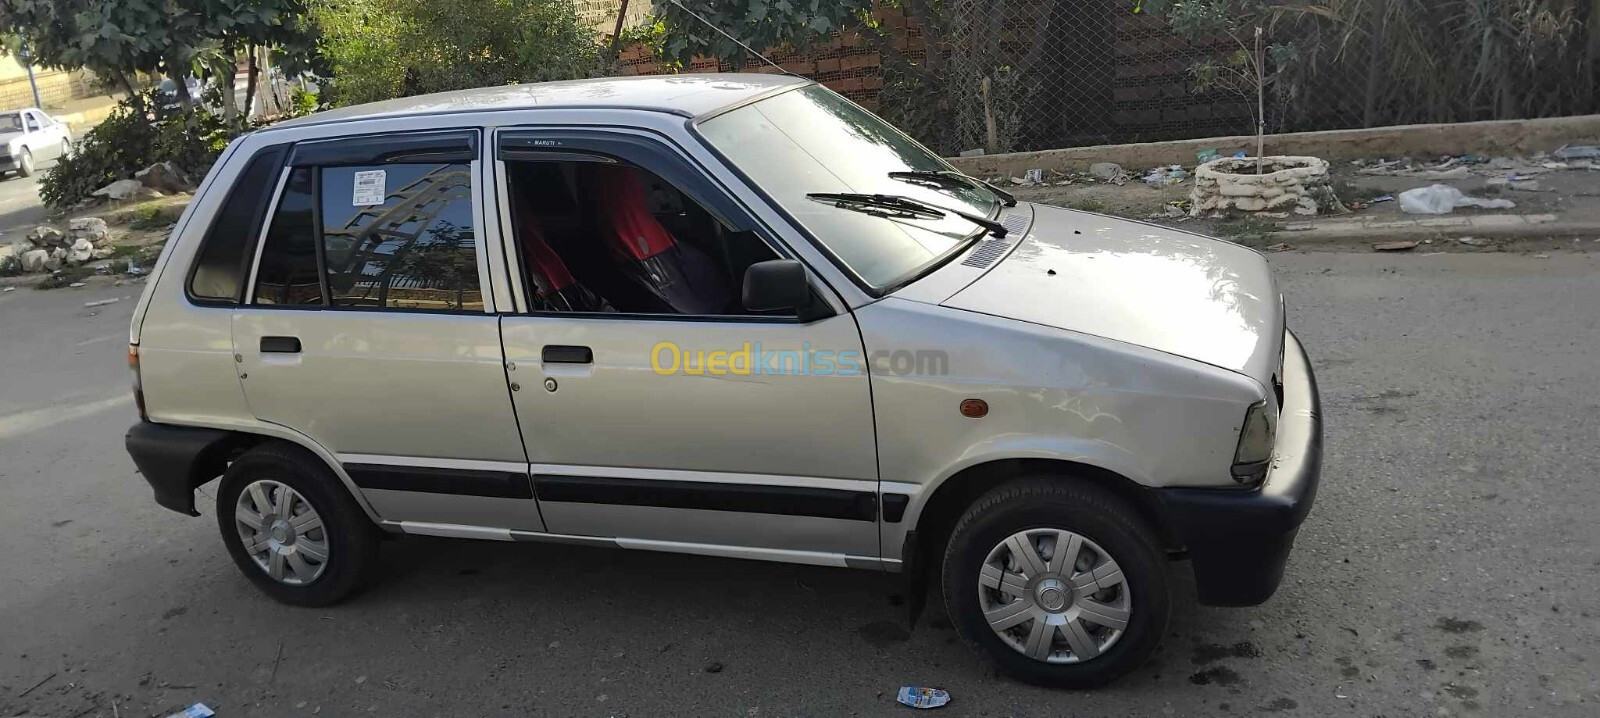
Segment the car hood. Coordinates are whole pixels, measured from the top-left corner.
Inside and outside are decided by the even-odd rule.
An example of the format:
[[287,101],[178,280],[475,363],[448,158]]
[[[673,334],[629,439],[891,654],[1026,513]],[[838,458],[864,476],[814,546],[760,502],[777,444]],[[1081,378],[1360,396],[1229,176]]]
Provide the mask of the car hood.
[[3,131],[0,131],[0,144],[8,143],[12,140],[22,137],[25,133],[20,130],[7,130]]
[[1246,374],[1269,388],[1278,366],[1284,327],[1282,301],[1264,256],[1235,244],[1169,228],[1078,211],[1035,205],[1035,222],[1012,251],[986,274],[942,302],[944,306],[1014,319],[1139,345]]

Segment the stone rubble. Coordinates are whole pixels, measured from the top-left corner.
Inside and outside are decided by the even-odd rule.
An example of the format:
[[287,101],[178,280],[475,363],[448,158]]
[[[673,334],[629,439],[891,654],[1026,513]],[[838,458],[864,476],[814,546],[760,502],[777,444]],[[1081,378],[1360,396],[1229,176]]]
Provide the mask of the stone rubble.
[[1220,158],[1201,165],[1195,169],[1195,183],[1191,191],[1189,213],[1194,217],[1231,210],[1247,212],[1288,211],[1301,215],[1344,213],[1348,211],[1333,192],[1328,162],[1317,157],[1278,156],[1264,158],[1265,172],[1257,175],[1257,159]]

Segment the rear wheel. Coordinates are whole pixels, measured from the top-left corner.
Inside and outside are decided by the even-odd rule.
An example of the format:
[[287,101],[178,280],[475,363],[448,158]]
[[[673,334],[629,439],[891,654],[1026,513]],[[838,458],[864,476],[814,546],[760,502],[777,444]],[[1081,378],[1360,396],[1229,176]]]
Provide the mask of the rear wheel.
[[1097,487],[1060,478],[1044,477],[1010,481],[976,500],[959,521],[945,549],[943,591],[947,609],[960,636],[1013,677],[1026,682],[1057,687],[1085,688],[1105,684],[1137,668],[1156,650],[1168,623],[1170,602],[1165,557],[1154,534],[1137,513],[1121,499]]
[[274,443],[254,448],[235,461],[223,476],[217,497],[218,521],[225,545],[237,565],[256,586],[277,600],[294,605],[323,606],[338,602],[361,587],[377,561],[378,531],[324,463],[298,448]]

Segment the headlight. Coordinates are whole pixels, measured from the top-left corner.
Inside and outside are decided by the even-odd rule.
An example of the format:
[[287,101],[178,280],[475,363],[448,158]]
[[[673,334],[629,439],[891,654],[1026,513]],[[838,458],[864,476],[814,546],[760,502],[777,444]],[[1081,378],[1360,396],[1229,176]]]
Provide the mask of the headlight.
[[1264,479],[1271,460],[1275,439],[1275,429],[1276,417],[1263,400],[1249,407],[1241,431],[1232,468],[1232,476],[1241,484],[1254,486]]

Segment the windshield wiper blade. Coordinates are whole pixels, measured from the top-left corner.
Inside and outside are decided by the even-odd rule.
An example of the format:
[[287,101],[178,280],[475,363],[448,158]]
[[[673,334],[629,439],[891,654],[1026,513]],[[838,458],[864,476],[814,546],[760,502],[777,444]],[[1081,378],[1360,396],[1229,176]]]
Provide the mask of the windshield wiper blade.
[[943,218],[946,213],[955,215],[983,228],[996,237],[1005,237],[1008,231],[1002,224],[986,217],[963,211],[939,206],[909,197],[894,195],[855,193],[807,193],[807,198],[841,208],[861,211],[861,207],[896,213],[903,217],[933,219]]
[[1017,202],[1015,196],[984,180],[951,170],[938,170],[936,171],[896,171],[887,173],[889,177],[894,180],[933,183],[944,187],[963,186],[975,189],[984,189],[994,194],[1005,207],[1015,206]]

